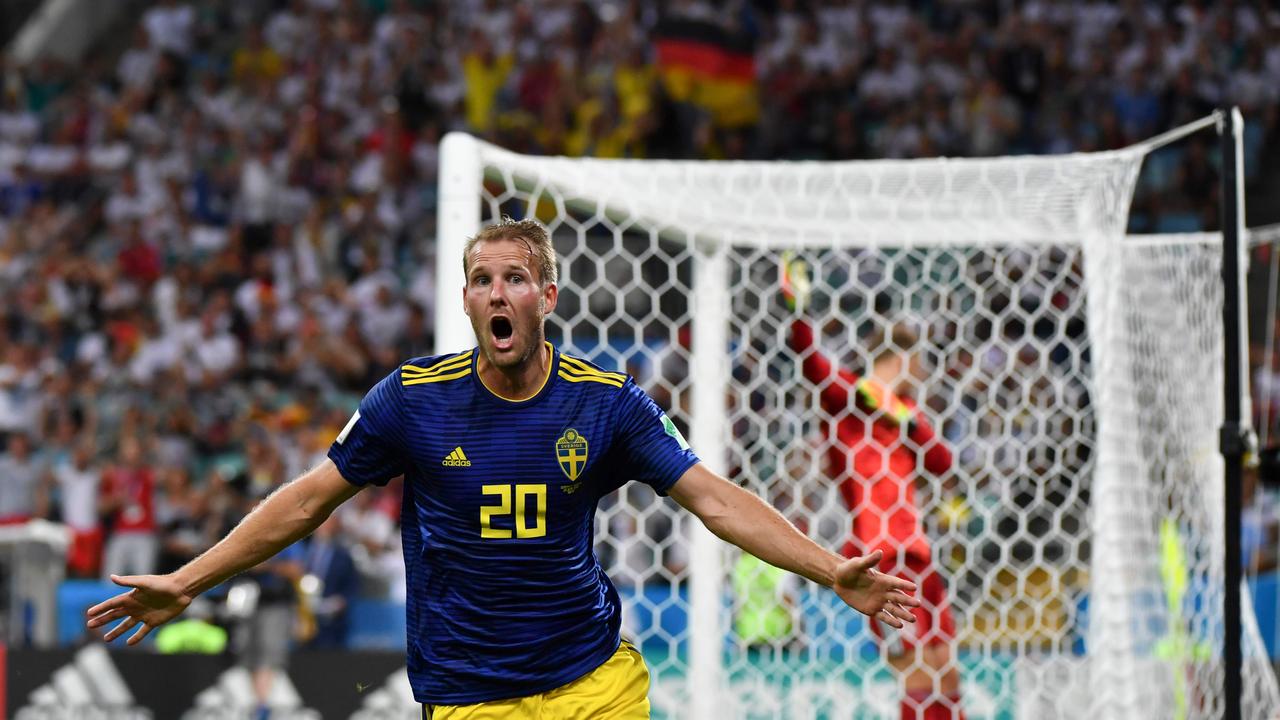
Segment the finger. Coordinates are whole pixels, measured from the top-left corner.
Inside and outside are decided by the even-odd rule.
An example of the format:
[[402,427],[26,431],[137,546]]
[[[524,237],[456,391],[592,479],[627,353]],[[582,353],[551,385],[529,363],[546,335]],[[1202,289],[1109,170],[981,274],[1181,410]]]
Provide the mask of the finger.
[[128,600],[130,593],[123,593],[113,597],[86,610],[86,615],[92,617],[100,615],[110,610],[122,607]]
[[92,628],[96,628],[106,624],[116,619],[127,615],[128,611],[122,608],[116,608],[91,618],[87,623],[87,627]]
[[148,623],[143,623],[141,627],[127,640],[127,644],[131,646],[138,644],[153,628]]
[[109,631],[103,638],[106,642],[111,642],[138,624],[138,620],[134,618],[127,618]]
[[886,599],[890,602],[912,607],[917,607],[921,605],[921,600],[913,595],[907,593],[911,591],[894,591],[887,594]]
[[912,581],[890,575],[880,574],[884,578],[884,582],[892,590],[908,595],[914,594],[918,589],[917,585]]
[[854,558],[852,563],[854,567],[863,570],[874,568],[878,565],[883,555],[883,550],[877,550],[859,558]]
[[877,614],[877,619],[881,622],[889,625],[892,627],[900,629],[904,627],[903,622],[886,610],[883,610]]
[[884,610],[884,611],[905,622],[914,623],[917,621],[915,614],[906,608],[896,604],[890,603]]
[[875,567],[879,562],[883,554],[882,550],[877,550],[865,556],[853,558],[841,564],[837,571],[838,580],[843,584],[847,584],[853,581],[855,577]]
[[148,576],[121,576],[113,574],[110,577],[111,581],[120,586],[135,588],[142,588],[146,586]]

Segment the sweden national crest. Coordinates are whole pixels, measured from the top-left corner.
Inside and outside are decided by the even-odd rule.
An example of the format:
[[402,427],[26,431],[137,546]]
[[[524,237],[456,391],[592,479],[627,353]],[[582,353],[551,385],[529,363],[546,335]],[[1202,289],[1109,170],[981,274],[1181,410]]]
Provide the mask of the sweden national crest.
[[588,441],[574,429],[567,429],[556,442],[556,451],[557,459],[562,470],[571,482],[577,482],[579,477],[587,462],[588,452]]

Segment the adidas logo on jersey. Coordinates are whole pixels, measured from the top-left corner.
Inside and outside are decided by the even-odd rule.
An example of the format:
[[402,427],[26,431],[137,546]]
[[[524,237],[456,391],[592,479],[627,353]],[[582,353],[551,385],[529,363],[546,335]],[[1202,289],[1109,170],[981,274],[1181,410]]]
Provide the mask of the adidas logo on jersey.
[[443,465],[449,467],[469,467],[473,464],[466,456],[462,448],[458,445],[442,462]]

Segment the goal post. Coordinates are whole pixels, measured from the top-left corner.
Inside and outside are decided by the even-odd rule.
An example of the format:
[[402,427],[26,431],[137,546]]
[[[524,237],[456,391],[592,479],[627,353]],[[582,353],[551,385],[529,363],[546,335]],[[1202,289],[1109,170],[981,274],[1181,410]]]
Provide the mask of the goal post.
[[[1223,417],[1221,235],[1125,237],[1130,202],[1143,157],[1161,143],[1214,126],[1213,117],[1144,144],[1102,153],[1010,158],[845,162],[636,161],[522,156],[455,132],[442,141],[437,254],[437,349],[449,352],[475,343],[459,305],[462,242],[501,216],[536,217],[548,226],[561,260],[562,293],[547,333],[563,349],[633,375],[685,431],[704,462],[769,500],[825,547],[839,550],[850,534],[850,513],[825,461],[836,439],[787,339],[792,318],[775,300],[779,252],[796,249],[815,269],[812,321],[822,352],[853,370],[866,365],[868,334],[898,322],[913,326],[925,341],[927,374],[911,387],[956,459],[950,471],[921,479],[915,497],[958,626],[957,655],[969,718],[1220,717],[1222,712],[1224,586],[1223,463],[1216,446]],[[596,524],[597,552],[625,601],[624,630],[640,644],[652,669],[654,717],[849,717],[897,717],[898,687],[864,621],[806,582],[787,590],[788,632],[763,640],[744,636],[730,579],[738,553],[635,482],[602,502]],[[1280,711],[1280,695],[1246,601],[1242,701],[1247,718]]]

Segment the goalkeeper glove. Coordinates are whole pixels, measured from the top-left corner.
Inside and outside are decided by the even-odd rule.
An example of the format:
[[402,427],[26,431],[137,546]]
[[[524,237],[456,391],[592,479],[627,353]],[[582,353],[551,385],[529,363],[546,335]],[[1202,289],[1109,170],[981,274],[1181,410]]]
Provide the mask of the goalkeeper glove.
[[780,289],[783,301],[789,310],[798,313],[804,313],[808,307],[811,290],[811,284],[808,266],[806,262],[796,257],[794,251],[786,251],[781,254],[779,275],[780,279]]

